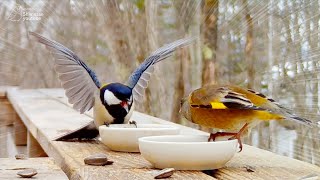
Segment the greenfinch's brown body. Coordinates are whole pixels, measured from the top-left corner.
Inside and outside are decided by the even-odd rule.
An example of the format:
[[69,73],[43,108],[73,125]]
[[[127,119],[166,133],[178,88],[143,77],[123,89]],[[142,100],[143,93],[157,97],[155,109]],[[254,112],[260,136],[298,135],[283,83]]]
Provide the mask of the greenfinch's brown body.
[[231,109],[225,110],[217,109],[218,110],[211,109],[191,108],[191,112],[192,116],[191,115],[192,122],[200,125],[206,127],[210,128],[221,129],[228,132],[237,132],[242,128],[245,123],[248,123],[250,128],[257,124],[257,118],[261,120],[277,119],[281,119],[281,117],[260,111],[252,110],[239,110]]
[[222,86],[216,85],[208,85],[196,90],[189,94],[189,96],[182,101],[182,105],[181,112],[186,119],[201,126],[222,130],[226,132],[237,132],[246,124],[248,124],[247,130],[249,130],[261,121],[287,119],[307,124],[311,123],[310,121],[296,116],[287,109],[281,106],[273,100],[259,93],[252,90],[248,90],[235,86],[226,85]]

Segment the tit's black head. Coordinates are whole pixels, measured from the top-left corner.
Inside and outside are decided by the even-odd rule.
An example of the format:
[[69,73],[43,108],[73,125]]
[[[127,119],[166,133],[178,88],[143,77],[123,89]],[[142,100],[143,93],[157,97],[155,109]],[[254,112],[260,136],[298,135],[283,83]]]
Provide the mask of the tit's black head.
[[127,102],[130,106],[132,102],[132,89],[125,85],[120,83],[111,83],[104,86],[100,89],[100,97],[102,102],[108,105],[117,105],[122,103],[123,102]]

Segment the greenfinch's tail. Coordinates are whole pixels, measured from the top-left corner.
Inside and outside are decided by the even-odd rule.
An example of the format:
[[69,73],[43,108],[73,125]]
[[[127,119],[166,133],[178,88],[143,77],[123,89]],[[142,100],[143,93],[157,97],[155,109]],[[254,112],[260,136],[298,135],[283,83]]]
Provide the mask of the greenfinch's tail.
[[286,116],[286,119],[294,121],[301,124],[306,125],[311,127],[315,125],[312,121],[307,119],[296,116],[292,114],[289,115],[291,116]]
[[286,120],[287,119],[301,124],[306,125],[310,127],[320,127],[319,124],[320,126],[319,122],[314,122],[308,119],[300,117],[296,115],[290,110],[280,105],[276,105],[279,107],[281,113],[280,114],[284,116]]

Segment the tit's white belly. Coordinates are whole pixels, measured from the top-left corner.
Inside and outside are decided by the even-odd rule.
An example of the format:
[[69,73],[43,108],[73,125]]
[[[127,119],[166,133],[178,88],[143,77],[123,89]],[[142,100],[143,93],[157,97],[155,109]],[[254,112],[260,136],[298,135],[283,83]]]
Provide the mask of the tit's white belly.
[[[94,122],[96,126],[97,127],[98,127],[106,123],[112,124],[114,120],[114,119],[108,112],[105,107],[101,102],[99,95],[95,96],[95,103],[93,108]],[[124,119],[124,123],[128,123],[129,120],[132,115],[132,114],[134,107],[134,103],[133,103],[129,112],[125,117]]]

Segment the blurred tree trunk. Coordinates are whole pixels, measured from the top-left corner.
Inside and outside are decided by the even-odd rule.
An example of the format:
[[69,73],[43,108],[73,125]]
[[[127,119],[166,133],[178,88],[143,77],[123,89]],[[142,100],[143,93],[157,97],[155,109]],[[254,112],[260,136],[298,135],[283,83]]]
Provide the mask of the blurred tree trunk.
[[[146,24],[147,47],[148,52],[152,52],[152,51],[157,49],[158,47],[158,32],[157,30],[158,26],[158,21],[157,17],[158,13],[158,4],[155,2],[150,1],[152,0],[145,0],[145,4]],[[149,88],[146,89],[145,95],[144,108],[145,112],[151,115],[156,115],[153,111],[152,106],[151,89],[156,87],[158,89],[159,85],[156,81],[155,83],[156,79],[152,79],[149,83]],[[161,105],[157,104],[156,107],[159,112],[161,111]],[[155,86],[157,85],[158,87]]]
[[[269,2],[268,7],[269,5],[268,28],[269,33],[268,40],[268,59],[269,63],[268,64],[268,68],[271,70],[274,64],[273,49],[273,41],[274,29],[273,22],[274,24],[273,17],[273,10],[274,2],[273,0],[269,0]],[[274,152],[275,152],[277,148],[276,146],[278,142],[277,122],[275,121],[270,121],[269,126],[269,132],[268,145],[271,151]],[[269,76],[268,81],[269,81],[268,86],[268,91],[271,96],[273,93],[273,76],[272,72]],[[259,132],[261,135],[262,136],[261,132]]]
[[247,87],[250,89],[254,89],[255,81],[255,70],[253,58],[253,19],[250,14],[247,0],[244,0],[243,3],[245,11],[246,26],[247,28],[246,36],[245,53],[245,58],[247,65],[247,76],[248,82]]
[[131,53],[131,48],[128,41],[127,33],[126,33],[128,25],[123,19],[122,12],[119,7],[120,1],[114,0],[105,1],[105,11],[107,15],[106,19],[105,28],[105,33],[108,39],[107,43],[109,48],[111,52],[111,59],[114,65],[118,67],[117,76],[119,81],[123,82],[127,79],[131,72],[132,67],[135,65],[134,56],[132,52]]
[[[245,15],[246,30],[246,42],[244,52],[245,50],[245,60],[247,67],[247,88],[252,89],[254,89],[255,73],[254,69],[253,52],[253,19],[250,14],[250,10],[249,9],[247,0],[243,0],[244,11]],[[248,135],[246,142],[250,144],[252,144],[252,136],[250,135]]]
[[[49,79],[53,77],[48,77],[48,75],[52,75],[52,73],[48,73],[48,71],[44,68],[44,65],[48,63],[51,59],[46,58],[46,59],[41,58],[41,52],[39,51],[35,51],[35,53],[26,53],[25,55],[27,60],[26,62],[28,63],[22,74],[23,84],[21,84],[21,86],[26,87],[44,87],[46,88],[51,87],[49,83]],[[44,13],[40,20],[33,31],[42,34],[46,27],[45,26],[47,22],[50,17],[55,11],[56,8],[58,7],[59,3],[55,1],[47,1],[45,5],[43,7],[43,11],[46,12],[50,12],[48,13]],[[29,40],[27,44],[27,47],[31,49],[35,49],[35,42],[30,40]],[[24,25],[25,29],[30,29],[31,25],[28,21],[24,21]],[[25,6],[27,6],[23,1],[19,2],[21,3]],[[40,81],[35,81],[34,79],[38,77]],[[26,72],[31,70],[29,69],[33,69],[34,70],[28,73]],[[69,4],[69,2],[64,2],[64,4]],[[53,68],[49,71],[49,72],[53,72]],[[40,83],[38,82],[42,82],[42,86]],[[27,8],[31,8],[29,7],[24,7]],[[26,52],[22,53],[23,54]]]
[[[190,68],[189,66],[190,66],[191,61],[189,56],[189,52],[188,48],[183,48],[177,52],[178,66],[176,70],[177,74],[176,76],[176,80],[174,90],[175,91],[173,101],[173,109],[171,115],[171,119],[173,122],[180,123],[180,119],[181,119],[179,111],[181,103],[180,105],[181,100],[184,96],[186,87],[190,89],[190,79],[188,78],[188,74],[187,74]],[[191,13],[195,10],[192,4],[193,4],[193,0],[185,0],[183,1],[175,1],[174,3],[177,22],[177,31],[179,35],[182,34],[188,34],[189,27],[192,21],[191,21],[193,13]]]
[[[293,29],[290,25],[290,20],[285,21],[284,20],[287,34],[287,45],[286,49],[288,49],[288,56],[285,58],[289,61],[293,58],[293,74],[294,72],[293,78],[288,77],[288,72],[286,68],[286,62],[283,62],[282,67],[284,70],[285,85],[293,94],[294,99],[296,107],[295,109],[300,115],[304,114],[305,108],[301,108],[301,104],[302,105],[306,104],[306,98],[300,98],[306,95],[306,90],[307,82],[304,80],[308,78],[305,73],[305,69],[302,57],[301,58],[301,53],[298,53],[298,49],[301,49],[303,41],[295,43],[295,40],[301,39],[300,30],[299,19],[297,15],[292,19],[294,25],[295,25]],[[297,138],[294,144],[294,158],[306,161],[305,154],[305,141],[307,137],[306,131],[301,125],[297,124],[295,128],[297,134]],[[295,7],[299,5],[299,2],[293,2]],[[288,2],[284,2],[288,5],[290,1],[288,0]],[[301,70],[299,73],[299,68]]]
[[[202,81],[202,63],[203,63],[202,59],[201,40],[198,38],[194,44],[190,51],[190,56],[191,62],[189,66],[188,72],[186,72],[190,80],[190,87],[185,87],[186,93],[192,92],[190,91],[192,90],[201,87]],[[201,37],[201,32],[202,16],[201,11],[202,13],[202,9],[200,5],[203,0],[194,0],[191,2],[196,2],[194,6],[194,12],[192,12],[192,15],[190,19],[185,21],[189,21],[191,24],[189,28],[190,34],[192,34],[196,37]]]
[[[314,50],[318,50],[320,47],[318,42],[319,40],[319,23],[320,15],[318,14],[313,18],[310,17],[317,13],[319,8],[318,2],[314,3],[306,9],[305,8],[306,18],[306,32],[308,41],[310,45],[310,51],[313,52]],[[319,76],[317,72],[313,72],[312,75],[312,80],[310,86],[310,87],[312,94],[312,100],[311,111],[308,112],[309,114],[317,114],[319,109],[319,102],[318,98],[319,86]],[[311,132],[311,146],[310,148],[313,161],[311,162],[317,165],[320,165],[320,155],[319,151],[320,147],[320,142],[318,141],[318,137],[317,135],[319,130],[316,128],[312,128]],[[318,60],[315,59],[313,55],[310,56],[310,60],[312,63],[312,69],[316,70],[319,67]],[[311,24],[310,26],[311,20],[314,25],[314,28],[311,33]],[[310,0],[306,0],[306,4],[310,4]],[[311,115],[308,117],[311,119]]]
[[[312,77],[314,80],[312,92],[312,114],[314,114],[318,113],[319,109],[319,98],[318,100],[319,94],[319,75],[316,71]],[[319,166],[320,164],[320,151],[319,153],[320,146],[320,142],[318,139],[319,130],[317,128],[313,128],[312,131],[312,137],[311,135],[312,141],[312,148],[314,160],[313,163]],[[320,38],[319,37],[319,21],[320,17],[319,15],[315,18],[314,22],[315,26],[314,32],[317,32],[316,38],[313,38],[311,49],[313,50],[316,49],[320,49],[319,43],[318,42]],[[312,64],[314,69],[319,69],[319,61],[312,59]],[[314,7],[315,11],[313,12],[318,12],[319,6],[316,2]],[[318,121],[318,119],[315,120]]]
[[[138,4],[138,1],[124,1],[123,4],[128,8],[125,12],[125,18],[123,18],[128,27],[126,27],[126,33],[128,37],[128,43],[131,48],[132,46],[132,53],[134,57],[135,67],[141,64],[148,55],[149,57],[150,50],[154,50],[153,48],[157,49],[157,45],[149,49],[148,50],[149,44],[149,38],[145,38],[149,33],[153,33],[152,29],[148,28],[151,22],[155,21],[155,20],[152,14],[150,17],[150,13],[156,13],[155,11],[149,12],[149,8],[151,4],[147,0],[142,4]],[[151,85],[145,90],[145,97],[142,104],[137,106],[136,109],[148,114],[153,115],[152,111],[151,100]],[[153,3],[154,7],[156,7],[156,3]],[[132,70],[134,69],[136,68],[132,68]]]
[[[127,24],[126,33],[128,37],[128,43],[130,47],[134,47],[134,51],[133,49],[132,52],[135,58],[131,60],[137,61],[134,63],[138,64],[142,63],[148,54],[148,39],[146,38],[147,32],[147,28],[142,28],[147,26],[146,18],[147,20],[145,4],[139,5],[134,1],[124,1],[123,3],[127,8],[125,12],[123,20],[126,22],[123,24]],[[138,10],[135,9],[137,8]]]
[[202,15],[205,17],[202,29],[204,36],[204,54],[203,58],[202,75],[202,85],[204,85],[212,83],[216,83],[219,77],[217,77],[217,72],[218,68],[216,60],[217,45],[218,35],[218,26],[219,4],[219,0],[203,0],[202,3]]
[[184,96],[185,88],[184,81],[186,78],[184,75],[186,68],[184,65],[186,60],[189,59],[188,54],[189,54],[187,49],[182,49],[178,52],[177,53],[177,58],[179,61],[179,66],[177,69],[177,76],[176,78],[177,80],[175,84],[175,91],[173,101],[173,108],[172,112],[171,117],[172,122],[180,123],[179,120],[180,120],[180,116],[179,112],[180,108],[180,104],[181,100]]
[[[15,62],[13,65],[10,63],[5,62],[2,60],[8,60],[6,59],[5,59],[8,52],[9,51],[5,49],[7,48],[0,48],[0,53],[2,57],[1,61],[0,62],[0,75],[2,78],[1,77],[0,85],[13,85],[9,82],[13,82],[12,81],[17,78],[14,76],[9,77],[5,72],[6,72],[6,64],[8,64],[13,67],[15,66]],[[7,10],[6,6],[1,6],[0,9],[0,17],[1,19],[5,19],[6,18],[6,14]],[[0,37],[3,37],[3,39],[8,40],[8,35],[9,31],[1,31],[0,33]],[[8,27],[8,25],[7,25],[9,21],[1,21],[0,23],[0,27]]]

